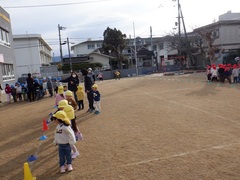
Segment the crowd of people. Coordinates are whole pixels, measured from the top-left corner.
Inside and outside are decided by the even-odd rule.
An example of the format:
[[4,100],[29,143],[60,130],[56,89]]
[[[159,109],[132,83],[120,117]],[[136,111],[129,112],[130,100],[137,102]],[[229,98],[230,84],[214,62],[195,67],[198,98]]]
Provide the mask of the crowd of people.
[[233,83],[240,83],[240,65],[234,64],[235,65],[227,64],[217,64],[219,65],[212,64],[207,66],[206,69],[207,80],[213,82],[219,82],[224,83],[226,79],[227,79],[230,84]]
[[36,78],[32,78],[31,74],[29,72],[27,79],[25,80],[27,81],[22,83],[18,82],[14,83],[16,84],[11,85],[7,83],[4,88],[6,95],[8,104],[9,103],[11,103],[13,99],[14,102],[21,101],[28,101],[30,102],[42,99],[44,96],[49,95],[49,97],[54,97],[54,96],[57,92],[57,88],[60,84],[60,81],[55,78],[45,78],[40,80]]

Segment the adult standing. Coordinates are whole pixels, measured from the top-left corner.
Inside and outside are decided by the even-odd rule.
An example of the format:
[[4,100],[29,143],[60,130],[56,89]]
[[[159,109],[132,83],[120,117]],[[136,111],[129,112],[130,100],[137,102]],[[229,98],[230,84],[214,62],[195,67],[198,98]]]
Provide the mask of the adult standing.
[[85,92],[87,93],[87,97],[89,105],[89,108],[87,112],[94,112],[94,108],[95,109],[93,105],[94,101],[93,94],[92,85],[94,84],[91,77],[88,75],[89,73],[86,69],[82,69],[84,70],[81,70],[82,74],[84,77],[84,82]]
[[88,68],[88,72],[87,77],[88,75],[91,79],[93,83],[94,84],[95,84],[96,78],[95,74],[92,70],[92,68]]
[[3,88],[2,87],[0,83],[0,103],[2,103],[1,98],[1,96]]
[[75,100],[77,103],[77,99],[76,92],[78,88],[77,87],[79,84],[79,78],[76,72],[71,72],[71,73],[70,77],[69,77],[64,80],[62,80],[59,82],[68,83],[68,90],[72,91],[74,95]]
[[27,84],[27,87],[28,91],[27,92],[28,100],[31,102],[35,100],[35,96],[34,91],[35,90],[34,85],[34,80],[31,76],[31,73],[28,73],[28,76],[26,80]]

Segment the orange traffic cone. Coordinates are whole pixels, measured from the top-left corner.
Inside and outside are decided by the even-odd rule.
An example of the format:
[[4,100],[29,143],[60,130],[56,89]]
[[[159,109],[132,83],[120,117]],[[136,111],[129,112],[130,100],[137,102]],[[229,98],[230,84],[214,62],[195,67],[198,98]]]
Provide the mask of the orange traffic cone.
[[43,121],[43,126],[42,130],[45,131],[49,129],[47,123],[45,119]]
[[24,164],[24,180],[36,180],[36,177],[33,177],[28,164],[26,161]]

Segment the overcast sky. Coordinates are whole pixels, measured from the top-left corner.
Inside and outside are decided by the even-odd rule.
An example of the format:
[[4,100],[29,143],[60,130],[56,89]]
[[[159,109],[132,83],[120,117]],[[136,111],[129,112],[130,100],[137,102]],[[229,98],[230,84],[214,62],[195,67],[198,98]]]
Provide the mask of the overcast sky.
[[[59,24],[67,29],[61,31],[62,38],[63,42],[68,37],[71,43],[77,43],[85,41],[89,38],[93,40],[99,39],[103,39],[103,32],[108,27],[117,29],[128,36],[134,37],[134,26],[135,28],[135,36],[146,37],[150,37],[150,25],[152,28],[153,37],[158,37],[166,35],[174,28],[178,13],[176,3],[171,0],[66,0],[1,0],[0,4],[10,15],[13,34],[41,34],[42,37],[51,47],[55,56],[59,56],[58,25]],[[195,28],[206,25],[218,20],[218,16],[231,10],[233,12],[240,12],[240,0],[229,0],[225,1],[213,0],[180,0],[183,15],[186,27],[188,32]],[[63,54],[67,54],[67,46],[63,44]]]

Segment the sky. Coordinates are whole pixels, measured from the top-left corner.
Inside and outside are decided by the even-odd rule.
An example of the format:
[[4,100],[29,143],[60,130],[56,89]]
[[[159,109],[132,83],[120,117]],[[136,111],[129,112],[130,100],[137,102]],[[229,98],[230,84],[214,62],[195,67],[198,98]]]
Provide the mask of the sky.
[[[104,31],[107,27],[119,29],[124,34],[133,38],[138,36],[143,38],[150,37],[150,27],[152,27],[152,37],[160,37],[169,34],[176,28],[175,24],[178,15],[177,6],[177,1],[169,0],[66,0],[1,0],[0,4],[10,15],[13,35],[22,34],[41,34],[42,38],[49,44],[52,49],[53,56],[59,56],[59,41],[58,24],[66,29],[60,31],[62,41],[66,41],[68,37],[71,46],[90,39],[95,40],[102,40]],[[191,32],[195,28],[207,25],[218,20],[218,16],[224,14],[231,10],[234,13],[240,13],[239,0],[230,0],[226,1],[212,0],[179,0],[182,9],[183,17],[187,32]],[[67,45],[63,45],[63,55],[68,54],[68,49]]]

